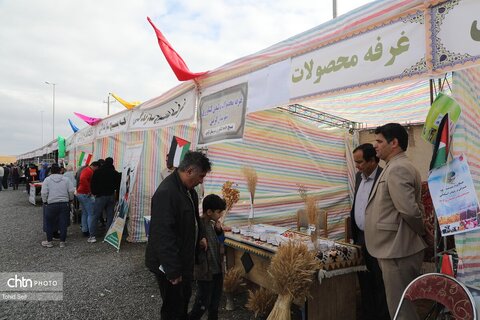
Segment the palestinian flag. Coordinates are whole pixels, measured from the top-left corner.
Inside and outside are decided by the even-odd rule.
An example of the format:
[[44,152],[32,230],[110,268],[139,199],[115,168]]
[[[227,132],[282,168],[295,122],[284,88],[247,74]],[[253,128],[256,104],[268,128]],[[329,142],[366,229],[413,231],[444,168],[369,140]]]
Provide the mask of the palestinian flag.
[[175,136],[173,137],[168,157],[168,161],[167,165],[169,166],[173,165],[174,167],[178,167],[180,163],[183,159],[185,155],[189,150],[191,143],[185,140]]
[[92,157],[92,154],[86,154],[85,152],[81,152],[80,157],[78,163],[78,165],[79,167],[89,165],[91,161]]
[[449,118],[447,113],[442,119],[440,124],[438,128],[438,131],[435,143],[434,151],[430,165],[430,170],[437,168],[445,164],[447,161],[450,146],[449,143]]

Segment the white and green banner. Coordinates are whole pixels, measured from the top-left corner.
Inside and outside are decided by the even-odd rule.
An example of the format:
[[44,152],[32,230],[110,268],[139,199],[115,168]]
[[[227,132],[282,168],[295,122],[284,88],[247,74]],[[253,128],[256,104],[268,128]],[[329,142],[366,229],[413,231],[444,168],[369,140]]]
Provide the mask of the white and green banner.
[[424,16],[422,10],[412,15],[403,17],[349,38],[322,47],[317,50],[295,57],[291,58],[290,93],[290,99],[296,99],[302,97],[361,86],[365,86],[397,79],[411,77],[427,72],[425,57],[425,35]]
[[128,213],[130,201],[130,193],[134,186],[135,185],[139,162],[142,154],[143,147],[143,143],[127,146],[125,152],[125,156],[122,167],[122,176],[119,195],[119,201],[116,207],[113,221],[106,235],[104,240],[119,250]]

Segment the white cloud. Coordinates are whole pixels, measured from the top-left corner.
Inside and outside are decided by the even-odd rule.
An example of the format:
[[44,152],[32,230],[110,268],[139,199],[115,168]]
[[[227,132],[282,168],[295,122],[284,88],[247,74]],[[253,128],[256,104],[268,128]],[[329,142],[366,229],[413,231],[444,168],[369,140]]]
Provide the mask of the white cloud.
[[[96,1],[92,0],[77,1],[53,0],[34,1],[22,0],[2,0],[0,4],[0,109],[0,154],[20,154],[41,146],[41,123],[40,110],[43,110],[44,143],[52,139],[52,86],[46,85],[45,81],[56,83],[55,120],[55,135],[68,136],[72,133],[66,119],[71,118],[80,128],[86,126],[72,114],[76,111],[95,117],[106,116],[106,99],[109,92],[113,92],[125,99],[145,101],[154,97],[179,84],[159,48],[153,30],[145,18],[149,16],[183,58],[193,72],[211,70],[236,59],[263,49],[331,19],[332,9],[330,1],[293,0],[263,1],[238,0],[170,1],[139,0],[135,1],[113,0]],[[368,0],[348,1],[338,0],[339,15],[368,2]],[[111,112],[117,112],[123,109],[117,102],[111,105]]]

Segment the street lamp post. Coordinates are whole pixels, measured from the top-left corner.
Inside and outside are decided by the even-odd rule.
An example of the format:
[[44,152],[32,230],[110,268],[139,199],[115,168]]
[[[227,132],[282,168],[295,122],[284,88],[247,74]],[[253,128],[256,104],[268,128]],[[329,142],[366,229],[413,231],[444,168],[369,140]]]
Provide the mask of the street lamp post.
[[110,100],[111,93],[109,93],[107,97],[107,100],[105,101],[103,101],[103,103],[107,103],[107,116],[109,115],[110,109],[110,103],[114,103],[117,101],[113,99],[114,100]]
[[55,138],[55,87],[56,85],[57,84],[46,81],[44,82],[48,85],[52,85],[53,91],[53,105],[52,122],[52,140],[56,139]]
[[41,115],[41,140],[42,144],[41,144],[43,148],[44,143],[43,136],[44,136],[43,127],[43,113],[44,111],[42,110],[40,111]]

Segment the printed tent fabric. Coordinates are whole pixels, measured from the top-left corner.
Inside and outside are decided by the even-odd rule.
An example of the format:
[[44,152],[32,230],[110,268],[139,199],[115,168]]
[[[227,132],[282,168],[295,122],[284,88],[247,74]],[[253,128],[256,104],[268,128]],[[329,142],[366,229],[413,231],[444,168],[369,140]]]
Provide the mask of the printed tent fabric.
[[255,223],[268,223],[278,225],[294,225],[296,220],[296,211],[304,206],[298,192],[299,185],[303,185],[310,193],[319,199],[318,206],[329,213],[329,233],[334,238],[343,238],[343,219],[348,214],[349,204],[347,169],[345,155],[344,130],[320,130],[313,125],[290,114],[276,110],[271,110],[248,114],[243,141],[222,143],[209,146],[208,155],[213,164],[213,171],[205,180],[206,194],[213,192],[221,195],[222,184],[228,180],[235,182],[240,192],[240,200],[232,209],[227,218],[226,223],[231,225],[246,224],[250,208],[246,183],[241,171],[242,166],[249,165],[257,169],[258,181],[255,196]]
[[[453,78],[453,93],[454,97],[462,107],[462,112],[454,132],[451,147],[453,156],[457,157],[463,154],[467,156],[470,171],[478,197],[480,197],[480,138],[478,129],[480,126],[480,67],[455,72]],[[471,232],[455,235],[455,244],[459,258],[461,261],[457,276],[459,280],[469,285],[480,287],[480,249],[480,231]],[[480,219],[480,215],[477,214],[477,219]]]

